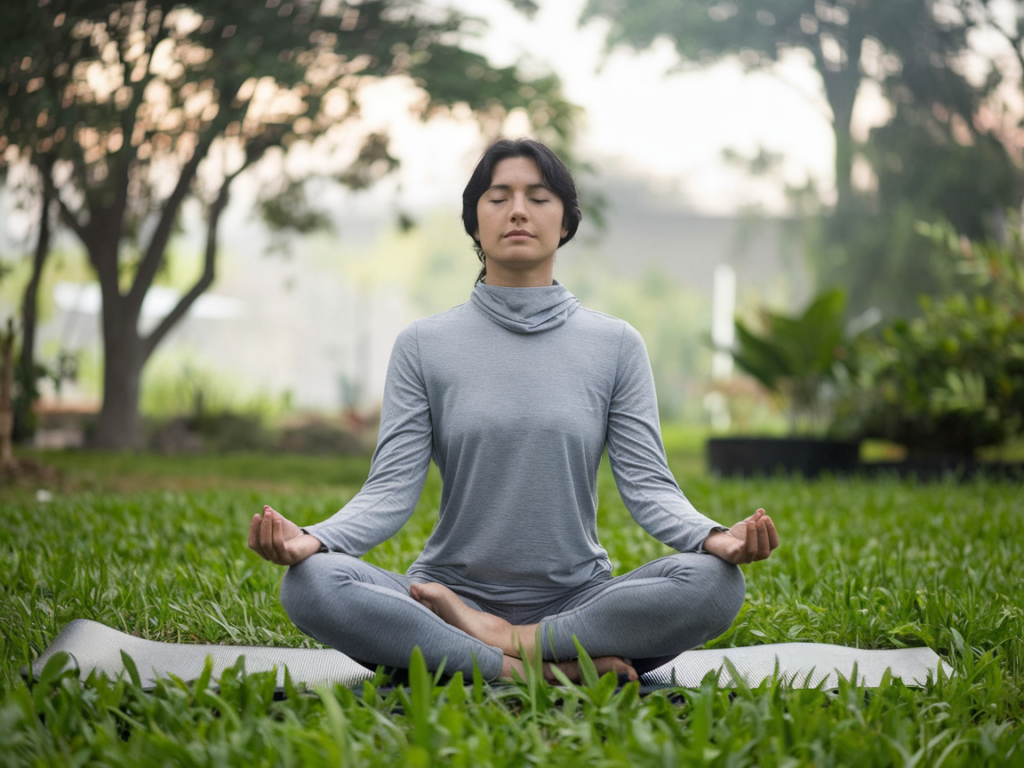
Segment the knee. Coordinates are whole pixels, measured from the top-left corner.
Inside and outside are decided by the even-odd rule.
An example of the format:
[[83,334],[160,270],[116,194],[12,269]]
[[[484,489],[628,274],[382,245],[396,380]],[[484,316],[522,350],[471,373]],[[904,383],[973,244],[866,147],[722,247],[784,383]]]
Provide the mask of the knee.
[[289,567],[281,583],[280,592],[280,601],[290,619],[301,628],[306,624],[305,616],[322,614],[324,602],[330,600],[332,594],[336,595],[338,587],[346,580],[346,570],[339,561],[346,558],[342,555],[317,553],[299,563]]
[[736,565],[727,562],[713,555],[704,555],[705,559],[710,561],[708,570],[711,571],[709,591],[717,596],[718,609],[721,614],[723,622],[722,631],[728,628],[736,618],[745,600],[745,580],[742,570]]
[[[730,626],[740,611],[745,598],[745,579],[739,567],[710,554],[680,554],[673,557],[677,578],[697,589],[686,590],[691,601],[695,597],[700,604],[699,609],[706,617],[708,623],[718,625],[720,633]],[[698,608],[691,603],[690,608]]]
[[313,576],[319,569],[314,561],[319,557],[315,554],[305,560],[288,568],[280,586],[280,601],[285,611],[294,623],[301,624],[299,618],[310,602],[316,601],[313,594],[316,590],[317,579]]

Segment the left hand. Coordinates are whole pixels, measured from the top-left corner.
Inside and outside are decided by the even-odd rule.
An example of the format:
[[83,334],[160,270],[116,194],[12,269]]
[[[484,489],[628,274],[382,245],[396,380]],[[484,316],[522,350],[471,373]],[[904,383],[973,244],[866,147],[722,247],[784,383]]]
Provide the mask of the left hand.
[[733,526],[727,531],[717,531],[710,534],[703,543],[704,550],[728,562],[735,564],[747,563],[768,558],[773,550],[779,546],[779,537],[773,522],[763,509],[758,509],[754,514]]
[[268,506],[264,506],[262,515],[257,514],[251,519],[248,541],[249,548],[254,550],[259,556],[278,565],[289,566],[297,564],[319,551],[321,546],[319,539],[306,533],[295,524]]

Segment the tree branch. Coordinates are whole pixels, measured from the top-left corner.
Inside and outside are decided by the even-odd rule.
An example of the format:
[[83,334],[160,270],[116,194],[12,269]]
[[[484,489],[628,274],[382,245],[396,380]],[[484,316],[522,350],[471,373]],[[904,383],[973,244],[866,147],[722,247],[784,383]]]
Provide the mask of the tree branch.
[[115,159],[114,200],[112,211],[116,212],[116,231],[123,232],[125,216],[128,205],[128,192],[130,181],[130,167],[132,156],[128,145],[120,150]]
[[212,136],[217,132],[211,131],[207,138],[202,139],[197,145],[190,159],[183,168],[175,188],[164,203],[158,224],[140,264],[127,298],[130,303],[140,307],[146,293],[149,289],[163,259],[174,222],[181,205],[195,177],[198,166],[206,154],[212,142]]
[[142,342],[143,359],[147,359],[154,349],[201,295],[212,285],[215,275],[217,248],[217,235],[220,218],[228,203],[230,186],[233,181],[248,165],[243,165],[240,169],[225,177],[217,196],[210,207],[203,273],[190,290],[162,320],[159,324]]
[[[139,108],[144,101],[146,88],[155,76],[152,67],[152,57],[156,47],[167,37],[170,29],[161,23],[156,34],[148,42],[146,53],[149,57],[143,77],[132,88],[132,98],[126,108],[120,111],[119,120],[122,133],[122,147],[118,152],[117,174],[116,178],[114,210],[118,212],[117,230],[123,231],[124,220],[128,205],[128,192],[130,181],[130,167],[137,150],[132,144]],[[118,52],[123,70],[130,77],[131,66],[123,58],[124,52],[119,45]]]
[[69,209],[67,205],[61,197],[58,190],[56,191],[54,197],[59,206],[62,219],[67,226],[72,229],[89,251],[90,236],[87,228],[80,224],[75,214]]

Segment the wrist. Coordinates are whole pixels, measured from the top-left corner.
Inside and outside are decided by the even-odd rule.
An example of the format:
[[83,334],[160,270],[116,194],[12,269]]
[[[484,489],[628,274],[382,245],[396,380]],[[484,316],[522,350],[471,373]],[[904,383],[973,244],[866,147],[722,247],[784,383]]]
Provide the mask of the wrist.
[[[715,554],[713,550],[715,546],[715,540],[725,536],[729,535],[728,529],[721,526],[717,526],[711,530],[699,547],[697,551]],[[711,546],[709,549],[709,543]]]
[[301,552],[304,558],[326,550],[321,541],[313,535],[304,531],[300,537]]

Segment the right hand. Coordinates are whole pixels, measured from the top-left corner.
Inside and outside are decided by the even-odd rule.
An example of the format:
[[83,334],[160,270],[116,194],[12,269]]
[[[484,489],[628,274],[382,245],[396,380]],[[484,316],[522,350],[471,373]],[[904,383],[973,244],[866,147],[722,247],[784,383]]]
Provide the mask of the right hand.
[[704,550],[730,563],[738,564],[767,559],[779,545],[779,537],[773,522],[763,509],[758,509],[754,514],[725,531],[714,532],[708,536],[704,542]]
[[290,566],[299,563],[320,550],[321,542],[315,537],[302,531],[296,524],[288,520],[268,506],[265,505],[263,514],[254,514],[249,531],[248,546],[264,559],[279,565]]

